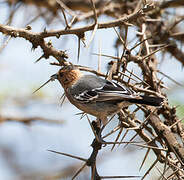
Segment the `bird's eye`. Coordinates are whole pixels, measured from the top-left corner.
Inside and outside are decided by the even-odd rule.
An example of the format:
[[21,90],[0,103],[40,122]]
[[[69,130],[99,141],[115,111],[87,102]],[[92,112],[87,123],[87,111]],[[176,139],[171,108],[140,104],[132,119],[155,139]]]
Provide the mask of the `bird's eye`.
[[63,72],[59,72],[59,76],[62,77],[64,73]]

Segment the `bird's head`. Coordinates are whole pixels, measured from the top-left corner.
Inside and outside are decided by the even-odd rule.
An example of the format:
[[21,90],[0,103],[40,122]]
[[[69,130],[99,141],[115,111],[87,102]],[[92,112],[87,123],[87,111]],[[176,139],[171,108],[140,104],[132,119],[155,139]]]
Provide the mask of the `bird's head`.
[[82,75],[81,71],[75,66],[73,65],[70,65],[66,66],[60,69],[58,73],[57,74],[57,78],[59,82],[60,82],[63,87],[63,88],[67,88],[71,86],[77,82],[80,78]]

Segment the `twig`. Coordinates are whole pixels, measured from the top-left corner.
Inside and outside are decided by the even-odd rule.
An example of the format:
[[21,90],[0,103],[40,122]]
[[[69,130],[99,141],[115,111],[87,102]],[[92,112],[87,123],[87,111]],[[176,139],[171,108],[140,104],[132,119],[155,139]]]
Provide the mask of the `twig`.
[[64,29],[70,29],[70,25],[69,27],[68,22],[65,14],[64,9],[62,5],[64,4],[60,2],[62,1],[60,0],[56,0],[56,2],[60,5],[63,16],[66,24],[66,28]]
[[98,24],[97,19],[97,14],[94,1],[92,0],[90,0],[90,1],[92,5],[92,9],[94,14],[95,24]]

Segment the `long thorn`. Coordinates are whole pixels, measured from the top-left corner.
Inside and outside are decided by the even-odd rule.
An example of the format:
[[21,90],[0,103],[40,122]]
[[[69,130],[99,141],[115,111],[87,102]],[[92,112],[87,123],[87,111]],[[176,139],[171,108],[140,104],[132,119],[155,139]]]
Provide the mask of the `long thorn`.
[[47,150],[47,151],[58,154],[70,157],[76,159],[86,162],[87,162],[87,159],[76,156],[65,153],[60,152],[52,150]]
[[86,166],[86,162],[75,174],[72,178],[72,180],[74,180],[80,173]]
[[157,164],[158,160],[157,158],[147,171],[144,175],[141,180],[143,180],[149,173],[152,169],[156,164]]
[[53,80],[57,79],[57,74],[55,74],[51,76],[50,79],[43,84],[37,89],[32,93],[34,94],[35,93],[43,87],[48,83],[51,81],[55,81]]

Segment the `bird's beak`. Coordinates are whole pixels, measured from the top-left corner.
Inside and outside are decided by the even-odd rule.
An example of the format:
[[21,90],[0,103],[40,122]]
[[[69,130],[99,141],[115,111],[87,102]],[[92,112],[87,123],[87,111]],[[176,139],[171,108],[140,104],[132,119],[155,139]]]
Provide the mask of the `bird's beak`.
[[50,81],[54,81],[54,80],[58,79],[58,73],[55,74],[54,74],[50,77]]
[[53,74],[48,81],[47,81],[43,84],[37,89],[32,93],[34,94],[35,93],[43,87],[48,83],[51,81],[55,81],[53,80],[58,79],[58,73],[54,74]]

